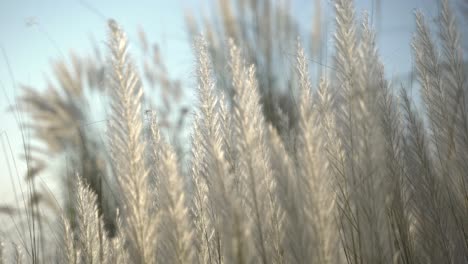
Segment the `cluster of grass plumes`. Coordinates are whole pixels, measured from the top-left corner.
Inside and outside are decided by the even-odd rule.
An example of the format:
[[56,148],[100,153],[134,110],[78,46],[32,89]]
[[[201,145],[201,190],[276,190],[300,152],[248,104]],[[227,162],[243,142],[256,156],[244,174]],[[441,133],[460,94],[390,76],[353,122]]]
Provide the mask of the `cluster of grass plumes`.
[[[351,263],[468,263],[468,107],[466,77],[455,19],[447,0],[441,0],[440,29],[440,53],[422,14],[416,13],[417,29],[413,43],[424,112],[419,112],[403,87],[398,93],[389,88],[375,43],[375,35],[366,16],[358,24],[351,0],[336,0],[335,71],[321,77],[318,87],[313,87],[304,50],[298,40],[294,76],[300,88],[295,103],[297,123],[291,136],[281,136],[265,117],[254,65],[247,65],[234,41],[229,42],[229,74],[232,101],[216,80],[208,50],[209,45],[203,37],[196,40],[198,97],[191,140],[190,164],[181,164],[176,152],[160,133],[157,117],[151,112],[142,113],[143,85],[127,53],[127,38],[115,21],[110,22],[109,58],[111,111],[108,133],[108,143],[119,210],[112,235],[106,228],[98,197],[87,178],[77,177],[74,214],[64,214],[54,261],[61,263]],[[13,259],[18,262],[31,255],[27,248],[24,253],[17,249]]]

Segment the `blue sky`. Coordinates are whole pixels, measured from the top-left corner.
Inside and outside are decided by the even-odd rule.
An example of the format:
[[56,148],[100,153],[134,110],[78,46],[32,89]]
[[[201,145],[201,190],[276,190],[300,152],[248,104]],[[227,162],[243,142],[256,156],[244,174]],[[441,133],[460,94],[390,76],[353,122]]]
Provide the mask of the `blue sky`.
[[[152,0],[136,1],[96,0],[92,1],[68,0],[0,0],[0,133],[4,141],[7,134],[12,146],[13,155],[19,166],[20,173],[25,169],[19,156],[22,144],[19,130],[12,114],[5,111],[18,92],[18,84],[26,84],[41,88],[45,87],[46,78],[52,79],[50,72],[50,62],[67,55],[71,50],[79,54],[86,54],[91,51],[90,36],[103,45],[106,38],[106,21],[104,17],[111,17],[117,20],[127,32],[131,43],[136,47],[137,37],[137,29],[141,26],[147,34],[150,41],[160,44],[163,55],[171,74],[181,78],[183,82],[190,83],[193,76],[193,59],[187,37],[183,11],[188,9],[196,15],[206,11],[210,0],[178,0],[170,1]],[[378,41],[380,51],[389,76],[407,73],[411,66],[410,45],[414,24],[413,9],[422,8],[429,17],[434,17],[436,7],[433,0],[400,0],[390,1],[382,0],[381,23]],[[0,154],[0,204],[5,199],[10,200],[12,187],[8,176],[7,161],[11,164],[11,156],[5,157],[3,150]],[[313,0],[295,0],[293,4],[293,13],[307,29],[312,24]],[[357,0],[356,5],[359,15],[362,10],[367,9],[372,13],[373,0]],[[322,7],[328,12],[333,9],[329,0],[322,0]],[[333,18],[329,16],[329,30],[333,30]],[[332,43],[330,31],[328,44]],[[11,74],[7,66],[7,59],[10,66]]]

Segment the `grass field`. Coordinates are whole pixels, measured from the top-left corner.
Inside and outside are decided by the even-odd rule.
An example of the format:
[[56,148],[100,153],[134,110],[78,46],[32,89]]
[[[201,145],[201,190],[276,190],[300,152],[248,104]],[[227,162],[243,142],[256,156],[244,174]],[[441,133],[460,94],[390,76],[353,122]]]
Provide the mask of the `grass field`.
[[[418,99],[408,93],[408,86],[394,90],[387,80],[376,44],[376,37],[368,16],[356,17],[352,0],[335,0],[334,60],[327,69],[311,73],[303,42],[285,28],[283,37],[295,49],[294,60],[282,73],[272,66],[275,62],[275,44],[263,40],[276,28],[259,22],[256,35],[242,34],[241,26],[224,21],[225,42],[219,43],[214,30],[200,36],[193,27],[197,108],[192,111],[179,104],[178,82],[164,77],[164,65],[155,57],[153,80],[164,83],[161,99],[166,108],[153,110],[145,88],[151,67],[139,71],[128,50],[128,38],[116,20],[109,20],[106,56],[93,64],[74,58],[71,66],[56,64],[55,72],[60,85],[42,93],[26,86],[19,98],[17,111],[27,115],[29,122],[23,129],[30,129],[43,148],[29,148],[27,189],[19,195],[24,205],[24,220],[16,222],[14,208],[0,208],[15,223],[19,242],[12,244],[13,238],[1,236],[0,263],[65,263],[351,263],[468,263],[468,111],[466,69],[457,22],[449,0],[440,0],[440,14],[435,33],[421,12],[415,12],[416,29],[412,43],[412,60],[417,70]],[[68,156],[63,171],[63,197],[56,197],[41,189],[35,177],[47,166],[40,155]],[[98,94],[107,114],[105,136],[88,128],[84,106],[90,93]],[[271,21],[277,15],[267,1],[251,1],[265,5],[249,7]],[[279,96],[271,90],[286,84],[286,96]],[[225,6],[223,17],[228,19],[234,13]],[[189,140],[176,136],[188,130]]]

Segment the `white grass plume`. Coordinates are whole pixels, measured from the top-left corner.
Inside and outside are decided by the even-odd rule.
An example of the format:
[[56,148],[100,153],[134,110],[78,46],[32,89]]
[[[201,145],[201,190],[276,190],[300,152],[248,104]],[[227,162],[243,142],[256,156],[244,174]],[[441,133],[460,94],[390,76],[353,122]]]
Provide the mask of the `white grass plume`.
[[198,225],[200,230],[201,243],[205,246],[202,253],[204,255],[203,260],[221,264],[222,259],[232,259],[233,255],[231,242],[232,230],[230,231],[232,212],[231,200],[235,199],[230,190],[233,184],[232,176],[228,170],[230,166],[227,161],[225,151],[229,151],[227,138],[229,137],[228,130],[224,125],[227,114],[224,99],[219,96],[215,88],[207,44],[201,37],[196,44],[198,58],[197,62],[198,76],[199,111],[195,119],[192,149],[193,153],[192,168],[192,177],[195,184],[197,197],[195,205]]
[[160,182],[163,186],[164,194],[160,196],[164,201],[161,226],[164,230],[160,230],[161,238],[160,244],[164,252],[160,256],[167,261],[173,263],[194,263],[196,254],[194,239],[193,225],[189,213],[186,196],[187,190],[186,185],[186,181],[179,171],[176,154],[170,145],[167,144],[161,147],[161,157],[159,166],[162,173]]
[[401,94],[402,102],[405,112],[405,117],[407,125],[406,152],[405,158],[408,169],[411,192],[412,213],[415,218],[415,222],[413,226],[415,229],[415,240],[417,243],[419,253],[417,257],[423,262],[431,261],[438,262],[451,259],[450,246],[445,227],[446,218],[438,214],[444,206],[441,200],[441,184],[440,179],[436,176],[431,154],[430,154],[427,137],[423,122],[417,112],[416,113],[406,92],[402,89]]
[[112,112],[109,129],[110,133],[109,139],[111,147],[111,153],[116,175],[120,189],[123,195],[123,203],[125,215],[124,231],[131,247],[131,255],[136,263],[154,263],[156,256],[156,240],[157,220],[152,209],[151,194],[149,189],[148,172],[144,160],[144,146],[141,138],[142,130],[141,97],[143,93],[139,79],[133,66],[127,56],[127,38],[115,21],[111,20],[109,24],[110,34],[109,46],[111,51],[112,79],[111,91],[112,100],[111,104]]
[[239,179],[239,190],[243,200],[242,204],[244,212],[248,218],[249,231],[252,238],[255,260],[262,263],[271,263],[273,259],[279,259],[277,250],[272,246],[276,243],[271,240],[277,226],[272,219],[278,210],[282,210],[279,204],[275,203],[276,185],[271,169],[269,153],[269,148],[267,147],[265,122],[260,103],[260,97],[256,80],[254,66],[246,67],[243,61],[240,50],[231,42],[230,56],[231,60],[230,64],[233,76],[233,85],[235,94],[233,104],[233,126],[238,153],[243,153],[237,157],[236,174]]
[[415,255],[414,240],[410,232],[410,215],[408,191],[408,175],[405,164],[404,139],[403,126],[404,122],[400,108],[398,99],[391,91],[389,85],[385,79],[383,67],[380,63],[377,67],[377,76],[379,93],[378,102],[380,110],[379,113],[379,125],[384,146],[383,173],[384,180],[389,192],[386,201],[387,207],[386,211],[390,231],[395,242],[395,248],[392,254],[403,263],[408,264],[416,262]]
[[[335,222],[332,221],[334,212],[333,210],[334,196],[331,187],[332,182],[325,168],[326,159],[321,158],[319,154],[323,145],[323,141],[320,137],[317,119],[318,115],[316,107],[313,103],[312,92],[312,86],[308,76],[309,70],[306,57],[303,48],[298,41],[296,69],[298,75],[300,91],[299,112],[299,131],[297,137],[297,152],[296,156],[298,173],[294,182],[294,188],[292,192],[296,194],[297,210],[297,219],[291,219],[294,226],[302,229],[296,231],[302,248],[298,252],[305,255],[298,259],[313,259],[318,263],[328,262],[332,261],[337,246],[338,238]],[[308,226],[303,231],[301,226]]]
[[461,235],[457,250],[460,260],[466,260],[468,253],[468,178],[466,172],[468,169],[468,117],[467,102],[466,98],[467,94],[466,68],[464,65],[463,56],[464,56],[460,41],[460,35],[455,15],[451,8],[448,0],[442,0],[441,3],[439,35],[442,43],[442,66],[444,91],[447,102],[448,129],[447,154],[447,166],[452,168],[450,177],[446,178],[448,187],[448,196],[450,211],[456,220],[454,234]]
[[[78,262],[83,263],[106,263],[106,259],[109,255],[109,247],[107,237],[104,233],[105,231],[103,221],[99,214],[97,204],[97,197],[81,179],[77,177],[79,179],[77,185],[77,210],[78,224],[76,232],[78,238],[75,247],[79,253],[77,257]],[[67,251],[68,259],[72,260],[73,256],[68,255],[72,252],[69,252],[71,244],[70,237],[67,237]]]

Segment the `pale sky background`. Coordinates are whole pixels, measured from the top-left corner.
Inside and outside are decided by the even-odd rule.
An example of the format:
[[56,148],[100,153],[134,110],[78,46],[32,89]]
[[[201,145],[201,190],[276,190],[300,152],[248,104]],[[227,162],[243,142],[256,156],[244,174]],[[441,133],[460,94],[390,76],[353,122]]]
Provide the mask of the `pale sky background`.
[[[78,54],[87,54],[91,52],[90,35],[103,46],[107,38],[106,31],[106,20],[103,16],[117,20],[128,34],[132,45],[137,47],[137,30],[140,25],[145,31],[151,43],[156,42],[160,44],[162,53],[171,75],[179,77],[186,87],[193,83],[193,59],[184,21],[184,10],[189,10],[198,16],[205,11],[212,1],[208,0],[175,0],[171,1],[151,0],[138,1],[108,0],[0,0],[0,136],[0,203],[12,201],[12,186],[7,165],[13,169],[13,157],[18,167],[22,178],[24,173],[24,163],[20,157],[22,143],[19,130],[13,115],[5,111],[19,92],[18,85],[23,84],[31,85],[40,89],[45,87],[46,78],[52,79],[50,62],[67,54],[72,50]],[[382,5],[378,38],[379,49],[389,77],[407,73],[411,68],[411,53],[410,49],[411,37],[414,30],[414,20],[413,11],[418,8],[423,9],[428,18],[435,18],[437,7],[434,0],[382,0]],[[309,29],[313,20],[313,0],[293,0],[293,13],[303,25],[302,29]],[[359,15],[365,8],[372,14],[373,0],[356,0],[356,5]],[[328,15],[328,44],[332,44],[333,17]],[[330,14],[331,0],[322,0],[323,12]],[[12,147],[12,156],[8,148],[6,154],[2,149],[2,142],[7,143],[7,138]],[[27,26],[28,21],[38,23],[33,26]],[[8,69],[7,59],[12,72]],[[92,7],[87,6],[92,2]]]

